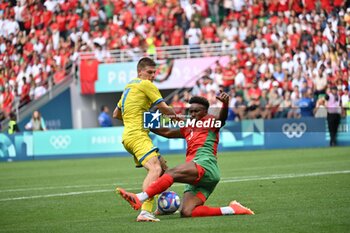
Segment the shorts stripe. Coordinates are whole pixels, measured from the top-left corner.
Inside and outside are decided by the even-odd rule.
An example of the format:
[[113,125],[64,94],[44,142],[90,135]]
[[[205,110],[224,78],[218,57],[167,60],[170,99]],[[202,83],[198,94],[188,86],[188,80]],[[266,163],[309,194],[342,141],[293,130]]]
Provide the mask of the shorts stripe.
[[199,191],[196,195],[196,197],[197,197],[201,200],[202,200],[204,204],[206,202],[206,198],[204,194],[203,193]]
[[204,175],[206,171],[205,170],[202,166],[196,163],[195,164],[195,165],[197,169],[198,173],[198,177],[197,178],[194,182],[193,185],[194,185],[198,184]]
[[145,158],[150,154],[155,151],[157,151],[158,153],[159,149],[158,147],[155,147],[151,149],[151,150],[141,157],[141,159],[139,159],[139,162],[142,163]]

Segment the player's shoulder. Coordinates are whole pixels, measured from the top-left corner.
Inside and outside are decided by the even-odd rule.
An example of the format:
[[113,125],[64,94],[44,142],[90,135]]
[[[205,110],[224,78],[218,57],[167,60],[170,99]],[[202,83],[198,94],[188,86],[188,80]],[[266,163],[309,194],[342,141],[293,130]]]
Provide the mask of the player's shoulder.
[[151,90],[157,88],[154,83],[148,80],[142,80],[140,83],[140,87],[145,90]]
[[150,85],[154,86],[153,82],[152,82],[149,80],[141,80],[141,84],[146,85]]
[[129,85],[138,84],[142,82],[144,80],[142,80],[138,78],[135,78],[131,80],[126,84]]

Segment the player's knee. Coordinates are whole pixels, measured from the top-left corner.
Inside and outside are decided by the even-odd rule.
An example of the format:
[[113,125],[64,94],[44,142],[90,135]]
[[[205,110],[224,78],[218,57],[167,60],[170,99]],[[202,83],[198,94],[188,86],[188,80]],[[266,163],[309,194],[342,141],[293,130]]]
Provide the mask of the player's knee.
[[157,174],[159,176],[160,176],[163,170],[162,169],[161,165],[159,164],[153,164],[153,165],[149,167],[149,172]]
[[191,217],[192,215],[193,208],[189,207],[191,208],[183,206],[180,212],[182,218],[183,217]]
[[147,169],[149,173],[158,174],[156,175],[160,176],[162,172],[162,168],[161,164],[158,159],[159,158],[153,157],[155,158],[152,158],[143,166]]

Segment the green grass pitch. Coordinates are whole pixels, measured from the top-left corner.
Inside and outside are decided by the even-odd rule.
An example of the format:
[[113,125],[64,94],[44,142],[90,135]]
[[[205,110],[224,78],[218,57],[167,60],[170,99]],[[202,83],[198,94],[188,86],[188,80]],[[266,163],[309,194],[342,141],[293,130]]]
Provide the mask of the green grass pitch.
[[[180,218],[178,214],[160,217],[161,223],[135,223],[137,212],[131,209],[127,203],[115,194],[114,190],[117,185],[136,192],[140,191],[142,181],[145,174],[145,169],[134,169],[132,157],[40,161],[0,163],[0,232],[137,232],[141,233],[170,232],[180,233],[187,232],[223,232],[276,233],[300,232],[311,233],[350,232],[350,147],[345,147],[335,148],[233,152],[219,153],[219,162],[222,178],[215,191],[206,203],[211,206],[226,206],[230,201],[235,199],[254,210],[257,215],[251,216],[227,216],[200,218]],[[171,167],[184,161],[184,155],[165,156]],[[177,184],[170,189],[182,194],[183,185]]]

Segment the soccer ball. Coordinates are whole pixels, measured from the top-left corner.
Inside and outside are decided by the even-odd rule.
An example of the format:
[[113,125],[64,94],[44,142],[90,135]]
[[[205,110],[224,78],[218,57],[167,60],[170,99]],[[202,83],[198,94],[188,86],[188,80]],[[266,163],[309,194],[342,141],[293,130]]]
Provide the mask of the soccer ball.
[[180,206],[181,202],[180,203],[180,198],[177,193],[176,193],[172,191],[166,191],[162,193],[161,193],[158,198],[158,210],[163,213],[168,214],[170,214],[176,212]]

